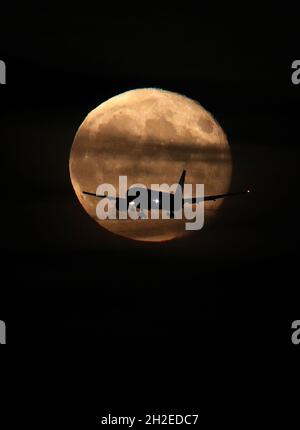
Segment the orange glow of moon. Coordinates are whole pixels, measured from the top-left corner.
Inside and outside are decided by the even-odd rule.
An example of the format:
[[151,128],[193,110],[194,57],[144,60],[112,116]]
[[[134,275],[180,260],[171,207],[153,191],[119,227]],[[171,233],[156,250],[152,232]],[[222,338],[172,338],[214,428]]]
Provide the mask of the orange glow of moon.
[[[118,190],[119,176],[124,175],[128,176],[128,186],[137,183],[144,183],[148,188],[152,184],[172,184],[177,182],[183,169],[187,170],[186,183],[197,184],[204,184],[205,195],[226,193],[229,189],[232,169],[231,156],[226,135],[211,114],[195,101],[177,93],[158,89],[146,88],[128,91],[112,98],[101,104],[89,113],[78,130],[72,146],[69,163],[71,179],[75,192],[84,209],[98,224],[116,234],[137,240],[148,241],[163,241],[195,233],[185,231],[185,220],[170,219],[150,220],[98,220],[96,213],[96,206],[99,199],[91,196],[83,195],[83,191],[96,192],[96,188],[103,183],[111,183]],[[205,223],[210,219],[223,201],[205,202]]]

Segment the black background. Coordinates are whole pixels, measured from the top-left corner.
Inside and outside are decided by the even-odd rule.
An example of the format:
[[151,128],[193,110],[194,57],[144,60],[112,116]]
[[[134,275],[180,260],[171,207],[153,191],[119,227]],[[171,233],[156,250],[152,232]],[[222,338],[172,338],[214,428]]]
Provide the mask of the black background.
[[[29,380],[42,382],[40,388],[31,392],[26,382],[13,400],[16,404],[45,406],[86,404],[101,405],[198,405],[202,402],[216,406],[293,405],[297,347],[291,343],[291,322],[299,318],[298,267],[298,180],[300,87],[291,83],[291,63],[299,57],[295,6],[255,6],[250,2],[234,5],[201,2],[169,7],[145,3],[139,8],[130,4],[106,6],[89,4],[51,6],[47,4],[11,6],[1,12],[0,57],[7,64],[7,84],[0,87],[2,174],[2,227],[1,250],[2,269],[0,318],[6,321],[9,348],[16,351],[14,370],[20,379],[31,369]],[[233,157],[232,191],[249,185],[253,193],[224,205],[224,209],[214,225],[184,240],[160,244],[139,243],[115,236],[99,228],[83,211],[72,189],[68,168],[69,152],[77,129],[89,111],[109,97],[136,87],[158,87],[184,94],[198,101],[216,117],[228,135]],[[45,380],[53,373],[58,381],[53,395]],[[70,381],[65,391],[60,388],[68,368]],[[78,389],[79,380],[88,383],[84,390]],[[116,359],[116,364],[107,361],[107,353]],[[60,363],[66,370],[53,371]]]

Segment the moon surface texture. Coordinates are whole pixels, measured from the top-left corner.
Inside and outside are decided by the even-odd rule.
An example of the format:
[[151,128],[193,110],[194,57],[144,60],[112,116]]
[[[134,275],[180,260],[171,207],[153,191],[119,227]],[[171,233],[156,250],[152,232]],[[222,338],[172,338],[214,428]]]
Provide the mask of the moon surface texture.
[[[104,183],[111,183],[118,193],[119,176],[126,175],[128,180],[128,187],[136,183],[141,183],[149,187],[153,184],[173,184],[178,182],[183,169],[187,170],[186,183],[193,184],[193,196],[196,192],[195,183],[204,184],[204,195],[227,193],[230,185],[232,168],[230,149],[225,133],[210,113],[197,102],[177,93],[153,88],[145,88],[128,91],[109,99],[90,112],[77,131],[71,150],[69,163],[72,185],[81,204],[86,211],[99,225],[116,234],[136,240],[147,241],[161,241],[170,240],[188,234],[196,234],[185,230],[186,219],[156,219],[98,220],[96,213],[96,208],[99,198],[82,194],[83,190],[95,193],[98,186]],[[212,218],[223,201],[219,200],[215,202],[206,202],[204,225]]]

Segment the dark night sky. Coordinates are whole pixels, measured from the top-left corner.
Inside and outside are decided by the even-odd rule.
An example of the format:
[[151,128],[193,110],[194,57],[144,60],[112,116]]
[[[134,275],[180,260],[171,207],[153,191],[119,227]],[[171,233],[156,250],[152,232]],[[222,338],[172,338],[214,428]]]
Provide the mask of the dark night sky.
[[[80,343],[83,348],[93,348],[94,354],[100,354],[100,346],[115,339],[133,342],[191,342],[200,355],[209,352],[214,361],[226,347],[229,363],[239,354],[247,372],[259,354],[265,358],[254,373],[259,375],[265,372],[264,363],[292,363],[295,352],[290,342],[290,323],[300,317],[296,289],[298,253],[299,132],[300,86],[291,84],[291,62],[299,57],[294,10],[277,6],[256,8],[246,1],[237,7],[198,4],[198,9],[185,5],[173,9],[144,5],[146,10],[115,6],[113,10],[84,6],[36,6],[30,13],[27,1],[22,7],[10,6],[1,14],[0,57],[7,65],[7,85],[0,87],[0,133],[2,156],[2,273],[6,280],[1,287],[0,319],[5,319],[10,326],[10,344],[24,344],[28,336],[33,348],[48,342],[54,331],[57,344],[66,346]],[[107,98],[133,87],[159,87],[184,94],[198,101],[215,116],[227,133],[233,154],[233,173],[232,190],[249,185],[253,192],[250,196],[225,203],[223,212],[213,226],[186,239],[163,244],[143,244],[120,238],[100,229],[84,212],[76,198],[69,179],[68,160],[74,134],[88,112]],[[282,375],[277,371],[272,382],[279,383]]]

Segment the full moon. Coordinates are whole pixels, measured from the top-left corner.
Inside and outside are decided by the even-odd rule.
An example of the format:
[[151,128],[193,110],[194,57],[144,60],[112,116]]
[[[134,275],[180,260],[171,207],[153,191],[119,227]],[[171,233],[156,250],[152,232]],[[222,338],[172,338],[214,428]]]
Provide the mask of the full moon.
[[[89,113],[77,131],[71,150],[69,163],[71,180],[76,194],[85,211],[100,225],[113,233],[140,241],[164,241],[195,233],[185,231],[185,219],[153,219],[99,220],[96,214],[96,208],[99,198],[82,194],[83,190],[95,193],[98,186],[104,183],[112,183],[118,194],[119,176],[127,175],[128,187],[136,183],[141,183],[150,188],[151,184],[172,184],[177,183],[183,169],[187,170],[186,183],[192,184],[195,191],[195,184],[204,184],[204,195],[227,193],[230,185],[232,168],[230,149],[225,133],[212,115],[197,102],[180,94],[160,89],[147,88],[128,91],[107,100]],[[223,201],[205,202],[205,224],[213,217]]]

